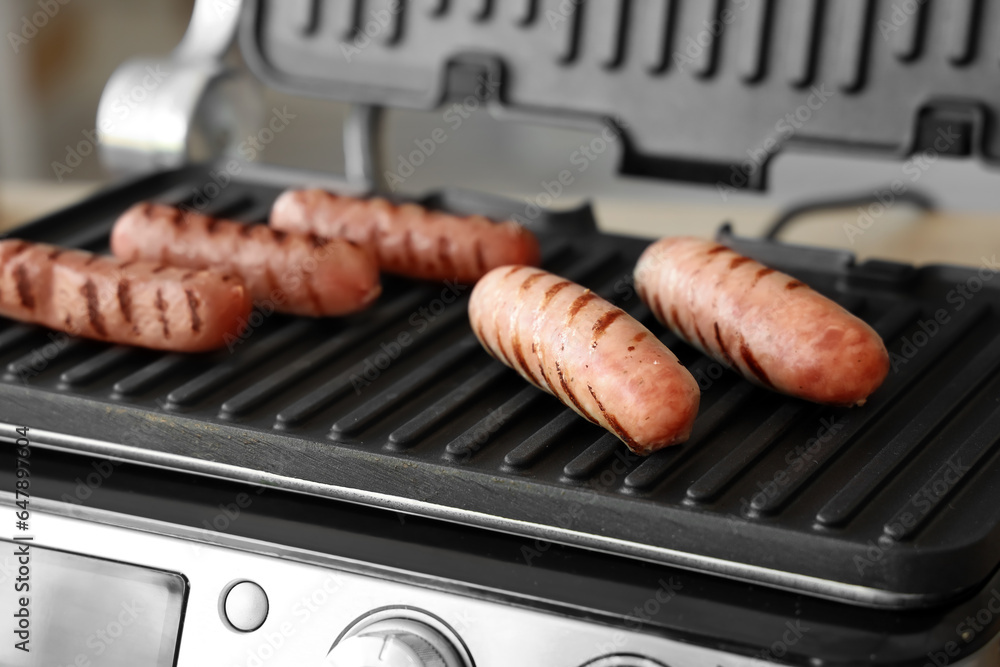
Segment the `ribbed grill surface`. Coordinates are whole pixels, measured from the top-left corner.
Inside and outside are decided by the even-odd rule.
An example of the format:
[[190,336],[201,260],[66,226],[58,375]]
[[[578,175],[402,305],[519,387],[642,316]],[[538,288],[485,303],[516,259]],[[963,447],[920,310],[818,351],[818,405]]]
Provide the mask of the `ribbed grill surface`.
[[[0,324],[0,422],[22,423],[58,432],[115,440],[118,414],[166,426],[139,447],[180,455],[175,464],[205,460],[309,482],[336,495],[345,488],[431,503],[415,511],[470,510],[480,515],[466,520],[530,533],[540,525],[564,531],[558,539],[593,544],[658,560],[675,561],[677,552],[898,592],[945,595],[987,573],[997,562],[996,445],[1000,435],[1000,324],[997,287],[991,284],[960,301],[953,290],[976,270],[932,269],[915,271],[818,266],[794,272],[874,325],[893,352],[894,368],[883,386],[862,409],[828,408],[785,398],[747,383],[667,333],[633,294],[628,277],[644,241],[591,234],[542,234],[545,266],[619,303],[670,346],[703,386],[702,407],[690,441],[644,459],[630,454],[617,439],[581,418],[486,355],[466,324],[468,289],[387,278],[385,294],[372,310],[346,319],[311,320],[274,315],[262,318],[242,343],[208,355],[166,354],[81,341],[3,320]],[[264,210],[278,189],[234,184],[211,208],[219,215]],[[76,230],[70,238],[93,250],[104,251],[112,215],[97,206],[76,213],[94,231]],[[56,241],[65,231],[46,225],[29,230],[27,237]],[[929,326],[942,310],[948,322]],[[794,267],[797,249],[784,253]]]
[[[253,0],[241,43],[257,75],[276,85],[330,98],[379,106],[430,109],[459,102],[470,108],[498,102],[531,115],[543,114],[576,127],[584,117],[622,129],[629,139],[613,148],[625,152],[620,168],[626,173],[709,183],[714,187],[763,187],[768,160],[787,144],[806,143],[880,151],[893,156],[925,150],[1000,159],[1000,141],[987,131],[1000,113],[996,63],[1000,60],[1000,4],[978,0],[691,0],[421,0],[296,1]],[[444,112],[443,130],[460,127],[460,117]]]

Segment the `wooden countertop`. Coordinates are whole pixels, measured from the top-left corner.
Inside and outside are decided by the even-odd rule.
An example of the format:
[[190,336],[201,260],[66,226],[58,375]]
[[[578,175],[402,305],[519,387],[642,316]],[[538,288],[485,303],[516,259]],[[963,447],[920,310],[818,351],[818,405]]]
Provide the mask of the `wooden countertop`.
[[[797,222],[782,235],[782,239],[790,243],[850,249],[861,258],[875,257],[919,264],[943,263],[976,265],[1000,252],[1000,213],[985,214],[937,212],[925,215],[900,205],[871,220],[859,216],[857,209],[812,216]],[[611,199],[600,199],[595,204],[596,214],[602,228],[610,232],[649,237],[686,234],[710,237],[723,222],[731,222],[739,235],[758,236],[779,213],[768,206],[734,206]],[[44,182],[8,182],[0,183],[0,230],[7,229],[82,199],[102,185],[94,182],[55,184]]]

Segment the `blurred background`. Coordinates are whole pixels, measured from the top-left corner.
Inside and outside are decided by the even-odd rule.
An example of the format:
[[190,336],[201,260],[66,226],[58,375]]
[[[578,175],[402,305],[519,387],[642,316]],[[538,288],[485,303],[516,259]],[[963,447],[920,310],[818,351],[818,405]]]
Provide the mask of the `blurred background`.
[[[116,67],[131,57],[167,55],[180,41],[192,12],[193,0],[5,0],[0,6],[0,32],[5,38],[0,53],[0,225],[10,227],[66,203],[113,181],[95,152],[83,157],[78,166],[65,170],[69,153],[94,130],[101,91]],[[617,158],[610,151],[571,184],[553,207],[571,207],[586,199],[595,201],[601,226],[610,230],[649,235],[684,232],[709,235],[724,221],[733,221],[739,233],[758,234],[784,207],[816,198],[875,191],[899,175],[899,161],[796,153],[780,154],[771,165],[768,193],[737,193],[723,200],[714,187],[680,185],[616,175]],[[477,111],[400,188],[401,193],[421,193],[448,184],[525,198],[540,193],[540,184],[565,166],[566,156],[591,137],[584,132],[495,120],[485,111]],[[964,249],[969,238],[993,234],[998,227],[1000,173],[971,160],[939,160],[919,184],[947,213],[921,217],[905,207],[883,218],[855,249],[862,255],[898,256],[917,261],[971,261]],[[264,89],[268,109],[285,106],[297,119],[266,148],[265,162],[331,172],[344,170],[340,131],[348,106],[334,102],[295,98]],[[424,138],[443,123],[441,110],[427,113],[394,111],[387,114],[383,159],[388,167],[413,150],[413,140]],[[787,239],[852,248],[840,222],[818,215],[788,232]],[[918,224],[933,240],[914,256],[912,230]],[[34,32],[28,26],[44,3],[55,10]]]

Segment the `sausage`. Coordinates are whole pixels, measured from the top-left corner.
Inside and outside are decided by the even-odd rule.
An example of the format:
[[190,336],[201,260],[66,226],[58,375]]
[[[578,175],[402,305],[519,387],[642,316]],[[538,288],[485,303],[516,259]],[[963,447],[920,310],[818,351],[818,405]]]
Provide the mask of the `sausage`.
[[665,238],[647,248],[634,269],[638,293],[660,321],[693,346],[761,386],[818,403],[842,406],[860,405],[880,386],[889,371],[889,357],[882,339],[869,325],[796,279],[755,262],[718,243],[695,238]]
[[130,208],[117,220],[111,235],[111,250],[119,258],[155,260],[176,266],[190,268],[216,268],[239,275],[245,282],[253,300],[258,303],[266,302],[281,312],[310,316],[335,316],[362,310],[372,303],[381,292],[378,267],[373,254],[349,240],[324,238],[311,234],[287,233],[262,225],[248,225],[233,221],[218,219],[164,205],[141,203]]
[[153,262],[124,261],[111,257],[19,240],[0,240],[0,315],[97,340],[171,351],[196,352],[218,348],[239,334],[251,310],[251,302],[244,283],[238,277],[215,271],[176,268]]
[[470,298],[469,313],[472,329],[487,351],[540,389],[549,392],[586,419],[605,428],[620,438],[633,452],[645,456],[658,449],[687,440],[698,411],[700,395],[696,380],[668,349],[635,319],[585,288],[551,273],[527,266],[507,266],[492,270],[477,283]]
[[286,191],[275,201],[270,218],[270,226],[290,232],[313,232],[327,236],[348,238],[375,248],[382,268],[387,272],[420,279],[440,281],[447,280],[471,284],[495,267],[512,264],[540,264],[539,243],[532,233],[513,221],[495,223],[480,215],[462,217],[428,210],[416,204],[395,205],[381,198],[363,200],[312,189]]

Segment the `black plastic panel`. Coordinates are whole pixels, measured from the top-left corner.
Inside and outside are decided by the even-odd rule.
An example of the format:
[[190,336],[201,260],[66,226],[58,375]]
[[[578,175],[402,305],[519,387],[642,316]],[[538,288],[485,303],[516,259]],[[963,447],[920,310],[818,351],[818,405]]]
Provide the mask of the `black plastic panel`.
[[[3,321],[0,331],[0,422],[55,432],[47,444],[319,494],[644,558],[870,604],[927,605],[976,587],[997,567],[1000,544],[996,445],[1000,437],[1000,286],[990,268],[929,267],[913,270],[887,263],[854,264],[849,254],[723,236],[726,242],[809,283],[870,321],[887,340],[895,365],[887,380],[863,408],[837,410],[792,400],[750,385],[685,345],[655,323],[630,287],[631,268],[647,241],[587,232],[588,210],[538,218],[546,267],[613,299],[659,334],[703,385],[702,407],[691,441],[641,460],[603,430],[576,417],[552,397],[532,388],[477,347],[466,320],[467,290],[388,279],[384,296],[372,310],[346,319],[262,318],[243,342],[214,354],[184,356],[112,347]],[[22,237],[104,250],[113,218],[138,198],[189,192],[208,177],[194,169],[156,175],[21,229]],[[236,180],[211,204],[212,213],[260,220],[281,188]],[[427,201],[468,211],[476,198],[443,193]],[[489,197],[482,206],[500,217],[503,202]],[[882,597],[859,594],[851,585],[883,592]]]
[[928,149],[950,156],[980,154],[992,162],[1000,158],[1000,137],[996,129],[1000,95],[1000,4],[976,0],[651,0],[251,0],[241,31],[241,46],[251,67],[267,83],[296,93],[382,106],[427,109],[477,93],[482,102],[499,101],[509,111],[575,124],[588,120],[616,124],[626,137],[622,172],[736,187],[764,188],[766,162],[787,144],[802,144],[904,155]]

